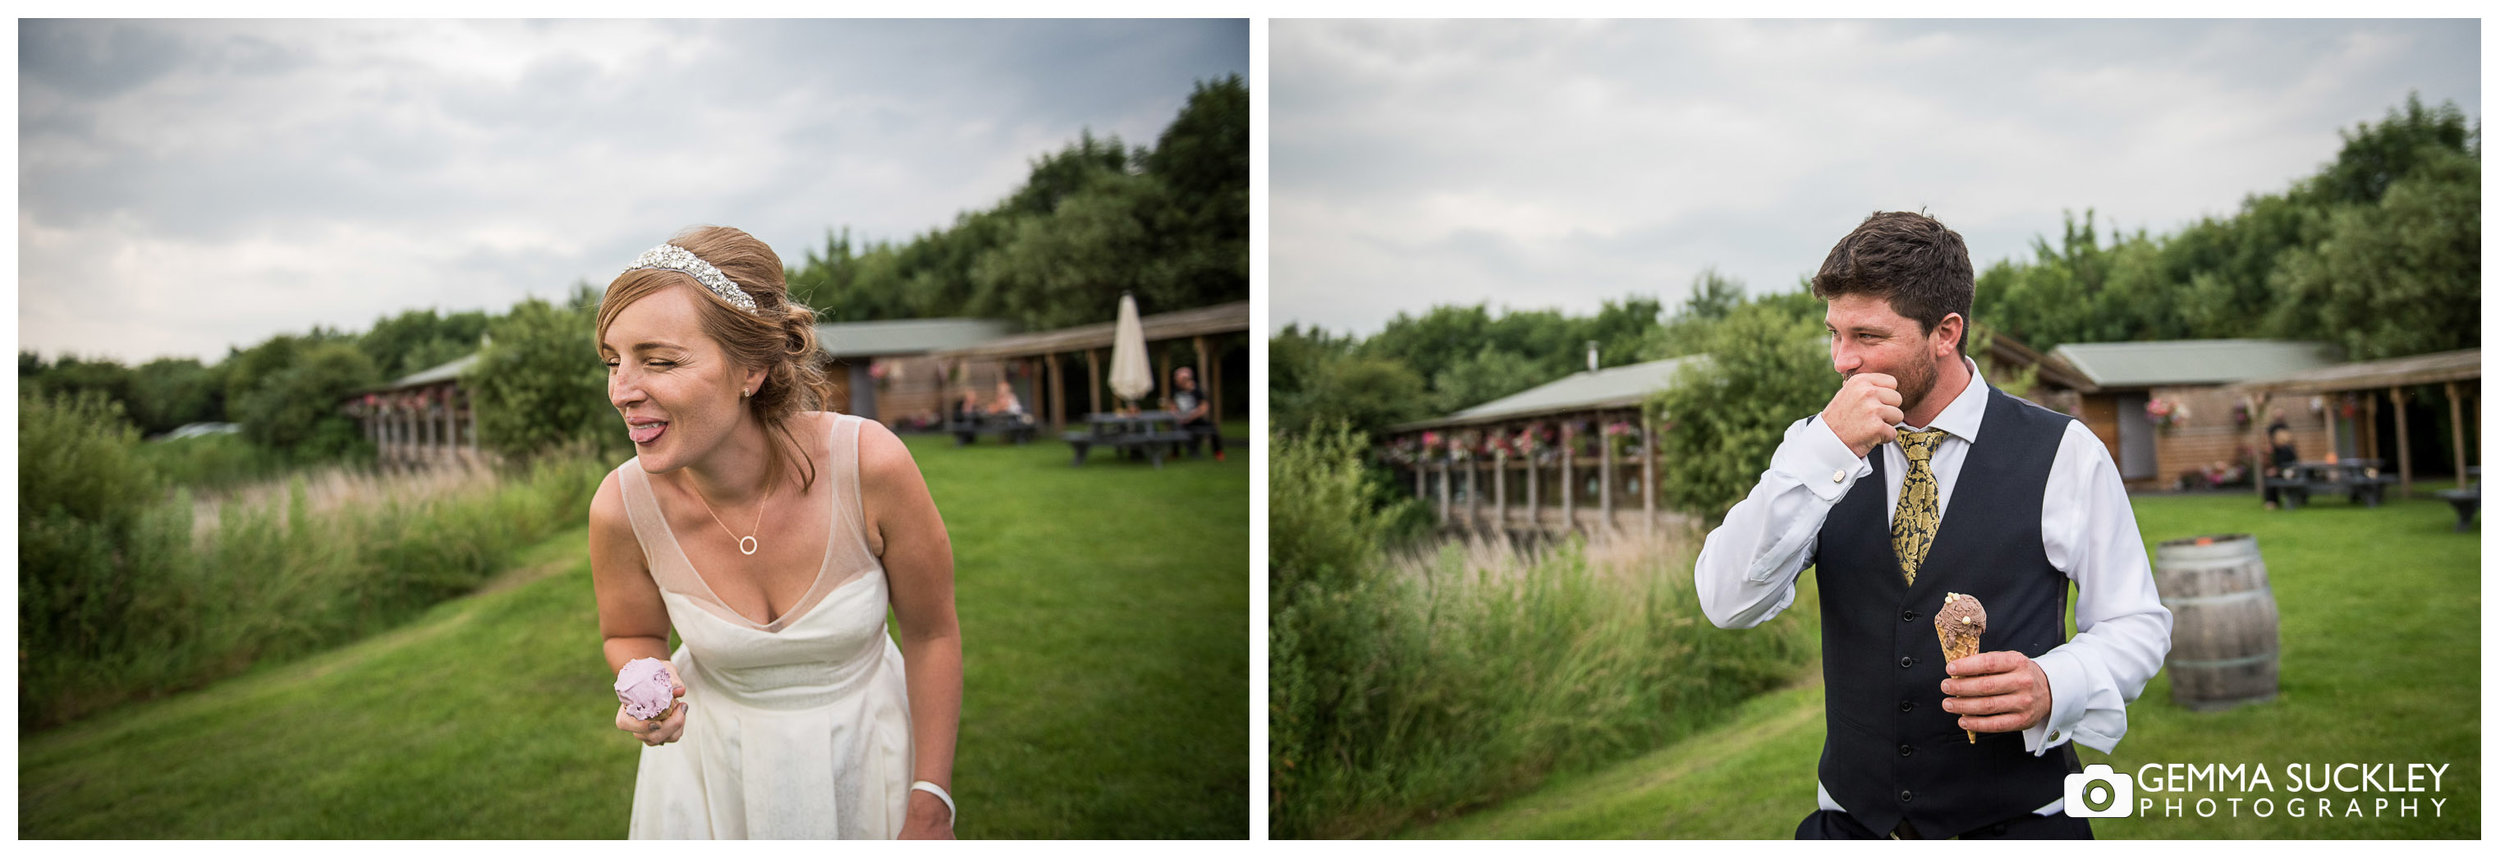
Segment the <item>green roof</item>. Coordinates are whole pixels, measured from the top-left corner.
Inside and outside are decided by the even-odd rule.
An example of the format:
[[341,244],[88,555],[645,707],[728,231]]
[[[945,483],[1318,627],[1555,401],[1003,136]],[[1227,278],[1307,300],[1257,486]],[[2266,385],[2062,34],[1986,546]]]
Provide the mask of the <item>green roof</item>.
[[1576,373],[1545,385],[1458,411],[1446,417],[1402,424],[1395,429],[1471,424],[1585,410],[1634,406],[1670,386],[1676,371],[1688,361],[1706,360],[1706,356],[1690,356]]
[[815,326],[819,345],[824,352],[835,358],[877,356],[913,355],[975,346],[1015,334],[1016,326],[1009,321],[972,318],[929,318],[819,324]]
[[418,386],[455,379],[478,360],[479,353],[472,354],[401,378],[373,390],[390,390]]
[[2341,350],[2332,344],[2317,342],[2241,339],[2080,343],[2060,345],[2049,354],[2066,362],[2100,388],[2131,388],[2174,385],[2221,384],[2281,376],[2342,363]]

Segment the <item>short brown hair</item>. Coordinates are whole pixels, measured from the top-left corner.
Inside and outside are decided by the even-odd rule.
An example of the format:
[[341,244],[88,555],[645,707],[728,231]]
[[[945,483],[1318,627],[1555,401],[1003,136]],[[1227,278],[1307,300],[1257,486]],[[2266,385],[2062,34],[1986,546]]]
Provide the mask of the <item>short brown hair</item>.
[[792,453],[771,447],[771,461],[776,472],[785,458],[796,461],[805,473],[802,486],[811,486],[816,473],[810,459],[793,453],[804,449],[787,423],[798,410],[822,410],[835,394],[817,343],[813,309],[789,301],[783,264],[769,246],[742,230],[717,225],[686,229],[669,241],[716,267],[755,301],[754,312],[737,309],[682,271],[637,268],[618,275],[609,286],[596,315],[595,332],[600,343],[618,314],[635,301],[671,287],[684,287],[707,299],[699,303],[701,329],[722,347],[731,362],[740,367],[765,369],[767,378],[746,401],[747,407],[765,427],[776,430],[792,447]]
[[1947,314],[1961,314],[1965,321],[1965,343],[1975,286],[1973,270],[1963,238],[1928,215],[1908,212],[1875,212],[1835,245],[1810,283],[1814,296],[1827,302],[1844,295],[1859,294],[1882,298],[1895,313],[1919,322],[1922,334],[1931,334]]

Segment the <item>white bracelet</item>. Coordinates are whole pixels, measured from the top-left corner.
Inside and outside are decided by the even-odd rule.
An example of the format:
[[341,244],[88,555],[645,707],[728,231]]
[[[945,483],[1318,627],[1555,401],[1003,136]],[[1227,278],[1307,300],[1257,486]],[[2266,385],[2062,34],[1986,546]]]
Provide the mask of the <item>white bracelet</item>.
[[931,782],[923,780],[914,782],[910,787],[911,790],[928,792],[940,799],[949,808],[949,828],[953,828],[957,812],[955,803],[950,794],[943,788]]

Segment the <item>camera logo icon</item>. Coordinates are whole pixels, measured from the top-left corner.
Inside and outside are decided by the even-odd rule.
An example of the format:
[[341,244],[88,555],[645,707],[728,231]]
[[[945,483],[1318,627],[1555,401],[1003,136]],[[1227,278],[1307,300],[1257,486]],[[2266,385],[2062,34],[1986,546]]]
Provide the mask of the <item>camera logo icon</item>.
[[2133,809],[2134,780],[2130,775],[2117,772],[2104,763],[2085,766],[2084,772],[2067,774],[2064,783],[2064,812],[2070,817],[2093,818],[2131,817]]

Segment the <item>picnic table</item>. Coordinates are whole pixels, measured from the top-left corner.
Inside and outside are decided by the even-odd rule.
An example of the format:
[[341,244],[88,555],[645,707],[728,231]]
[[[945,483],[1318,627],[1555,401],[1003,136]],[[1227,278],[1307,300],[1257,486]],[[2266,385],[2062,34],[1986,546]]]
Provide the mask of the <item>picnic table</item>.
[[2460,532],[2473,531],[2472,522],[2479,505],[2479,480],[2468,488],[2439,490],[2436,494],[2451,504],[2459,518],[2454,530]]
[[1185,445],[1194,456],[1199,434],[1178,427],[1178,415],[1169,411],[1145,411],[1132,414],[1091,412],[1085,416],[1086,429],[1068,430],[1062,436],[1074,450],[1074,465],[1083,466],[1092,447],[1102,446],[1112,447],[1123,457],[1147,456],[1159,469],[1167,452],[1176,453]]
[[971,444],[983,433],[998,433],[1001,444],[1019,444],[1031,441],[1035,435],[1035,427],[1024,414],[979,414],[964,416],[946,423],[947,431],[955,436],[958,447]]
[[2386,488],[2396,480],[2380,472],[2381,461],[2376,459],[2341,459],[2333,462],[2316,461],[2295,463],[2269,476],[2268,485],[2277,490],[2285,510],[2294,509],[2307,502],[2311,495],[2345,495],[2350,502],[2376,508],[2384,499]]

